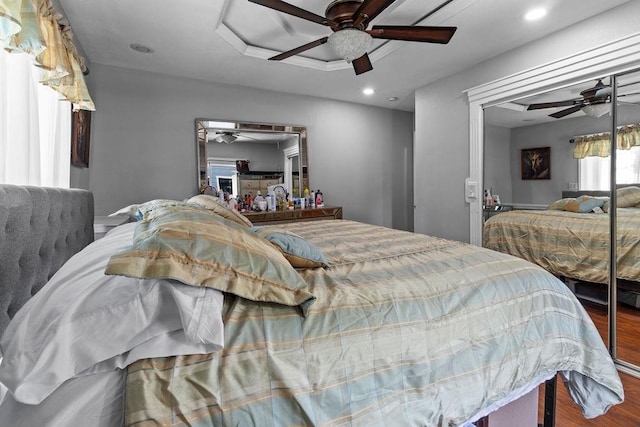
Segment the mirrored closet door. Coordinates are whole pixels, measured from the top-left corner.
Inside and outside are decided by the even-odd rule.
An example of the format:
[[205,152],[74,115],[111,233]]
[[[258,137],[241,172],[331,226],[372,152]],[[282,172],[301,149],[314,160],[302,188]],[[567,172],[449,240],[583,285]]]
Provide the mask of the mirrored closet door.
[[[562,279],[583,302],[619,364],[637,374],[640,370],[640,340],[636,332],[640,322],[640,191],[630,187],[640,188],[640,70],[613,76],[605,75],[545,92],[500,103],[484,109],[483,159],[483,245],[527,259],[542,266]],[[515,236],[496,236],[500,222],[505,229],[517,230]],[[545,229],[518,230],[522,224],[545,223]],[[545,253],[543,241],[563,242],[552,249],[552,253]],[[529,235],[527,243],[505,240]],[[617,144],[611,144],[612,134],[616,134]]]
[[612,350],[615,358],[626,367],[640,369],[640,336],[637,332],[640,328],[640,297],[640,70],[637,70],[613,76],[612,99],[617,99],[611,113],[613,121],[611,132],[616,134],[616,143],[612,151],[613,167],[611,178],[616,190],[616,210],[612,217],[616,224],[615,231],[617,244],[615,256],[616,264],[616,279],[613,287],[617,290],[610,298],[616,298],[614,323],[610,326],[614,344]]

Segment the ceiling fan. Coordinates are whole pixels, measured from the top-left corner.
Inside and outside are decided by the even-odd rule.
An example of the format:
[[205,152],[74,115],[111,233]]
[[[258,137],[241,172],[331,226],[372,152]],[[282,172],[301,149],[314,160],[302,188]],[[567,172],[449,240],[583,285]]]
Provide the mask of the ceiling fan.
[[260,140],[244,133],[242,134],[238,132],[224,131],[216,131],[215,134],[218,135],[210,140],[220,143],[230,144],[236,141],[239,137],[257,141],[259,142]]
[[248,0],[252,2],[294,16],[329,27],[334,32],[330,35],[269,58],[269,60],[279,61],[301,53],[318,46],[328,43],[337,54],[353,65],[356,75],[364,73],[373,69],[372,65],[367,52],[373,42],[373,38],[447,44],[455,32],[457,27],[407,26],[375,25],[371,29],[367,29],[371,21],[396,0],[334,0],[327,6],[324,17],[279,0]]
[[[561,101],[530,104],[526,110],[534,110],[561,107],[570,107],[548,115],[554,118],[561,118],[581,110],[586,114],[595,117],[599,117],[609,112],[609,104],[611,100],[611,86],[603,83],[602,79],[598,79],[596,85],[580,92],[580,98]],[[617,94],[618,98],[638,95],[638,93],[627,93],[625,94]],[[622,85],[617,87],[623,87]]]

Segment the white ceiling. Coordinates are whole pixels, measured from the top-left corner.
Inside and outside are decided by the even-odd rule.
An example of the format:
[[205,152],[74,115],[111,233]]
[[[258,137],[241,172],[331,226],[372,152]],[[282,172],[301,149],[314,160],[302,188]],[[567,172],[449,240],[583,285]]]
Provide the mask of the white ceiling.
[[[330,31],[327,27],[277,12],[245,0],[183,0],[171,3],[157,0],[57,0],[73,29],[75,35],[90,62],[221,83],[265,88],[269,90],[323,97],[409,111],[414,110],[414,90],[429,83],[624,3],[629,0],[453,0],[434,14],[422,19],[446,0],[398,0],[372,21],[378,25],[433,25],[456,26],[458,30],[448,45],[393,41],[377,42],[369,53],[375,70],[356,76],[350,65],[336,57],[326,44],[281,62],[269,62],[266,58],[329,35]],[[288,0],[292,4],[322,16],[329,0]],[[523,16],[529,9],[544,5],[550,12],[542,20],[532,23],[524,21]],[[129,47],[133,42],[150,47],[155,52],[147,54],[136,52]],[[377,93],[369,97],[362,94],[363,87],[373,87]],[[397,97],[398,101],[390,102],[389,97]]]

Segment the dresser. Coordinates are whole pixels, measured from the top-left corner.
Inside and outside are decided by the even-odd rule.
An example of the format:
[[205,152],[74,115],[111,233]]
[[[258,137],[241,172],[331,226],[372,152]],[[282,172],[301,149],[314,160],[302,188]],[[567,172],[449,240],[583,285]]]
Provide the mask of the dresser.
[[320,208],[315,208],[295,209],[291,210],[287,209],[269,212],[241,212],[241,214],[248,218],[254,225],[262,225],[284,223],[303,221],[330,220],[342,219],[342,207],[328,206]]

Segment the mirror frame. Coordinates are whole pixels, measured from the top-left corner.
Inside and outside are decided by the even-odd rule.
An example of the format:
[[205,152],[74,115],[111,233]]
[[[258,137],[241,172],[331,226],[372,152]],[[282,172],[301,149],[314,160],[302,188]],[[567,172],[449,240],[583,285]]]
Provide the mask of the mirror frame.
[[298,138],[299,156],[299,165],[298,169],[301,174],[300,181],[301,183],[297,197],[302,197],[304,188],[310,188],[308,160],[307,137],[307,131],[305,126],[286,124],[277,124],[254,122],[249,122],[223,119],[207,118],[195,118],[196,167],[196,194],[200,193],[201,185],[201,174],[204,169],[206,175],[207,162],[208,158],[207,151],[207,143],[205,139],[204,144],[201,137],[201,122],[206,121],[212,121],[229,124],[228,127],[221,126],[219,129],[226,129],[239,132],[282,133],[297,134]]

